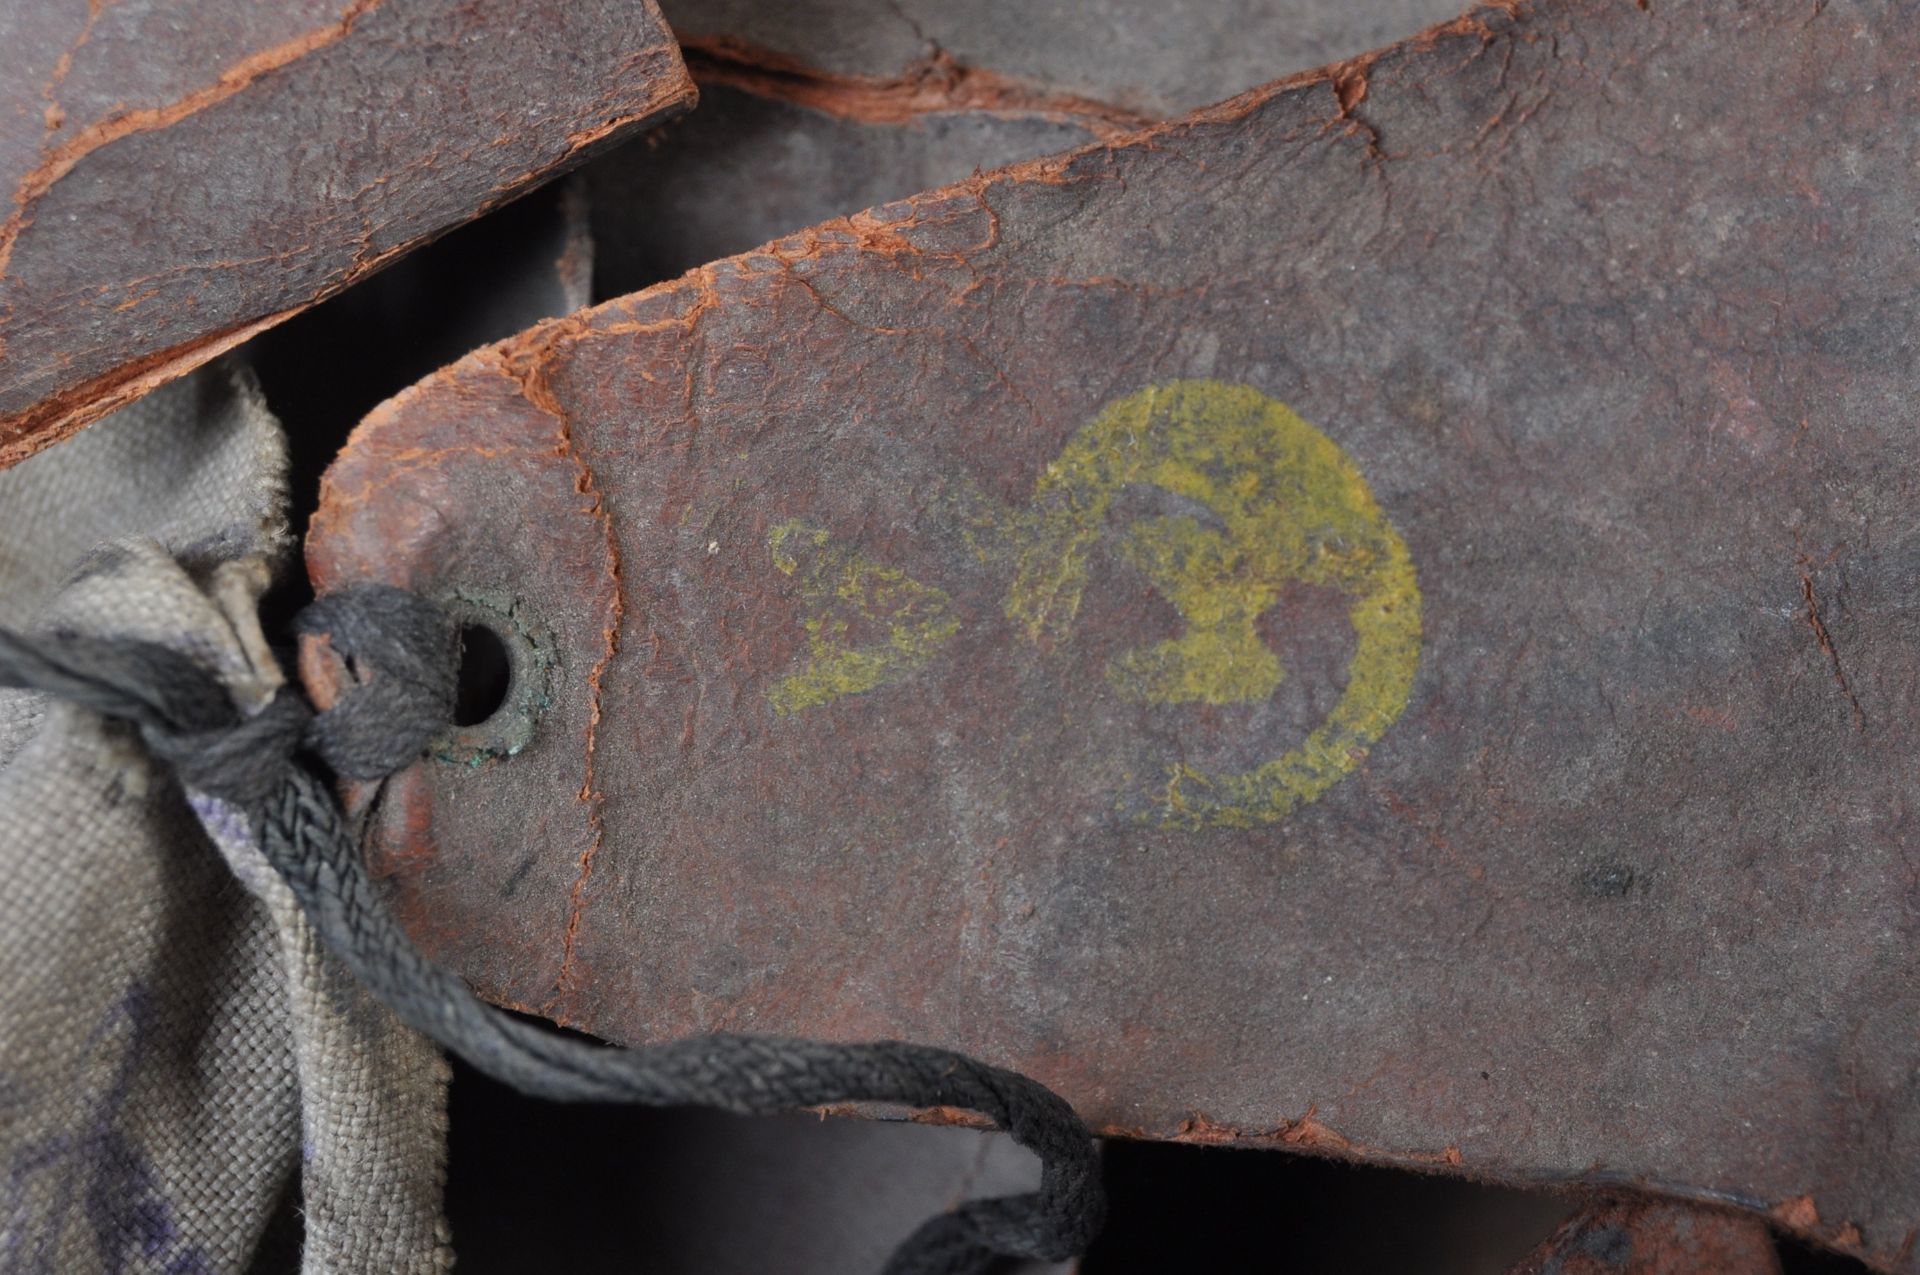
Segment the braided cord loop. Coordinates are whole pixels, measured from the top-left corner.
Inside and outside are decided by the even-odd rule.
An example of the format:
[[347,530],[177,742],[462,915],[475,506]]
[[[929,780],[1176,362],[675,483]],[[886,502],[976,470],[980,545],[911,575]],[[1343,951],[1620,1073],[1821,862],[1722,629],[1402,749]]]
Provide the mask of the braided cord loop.
[[302,613],[299,629],[325,633],[337,651],[371,673],[327,712],[316,714],[297,692],[285,687],[263,711],[243,717],[218,679],[197,663],[161,645],[64,634],[29,638],[0,628],[0,685],[43,691],[136,726],[151,753],[172,765],[185,785],[244,812],[266,859],[288,886],[327,948],[400,1019],[487,1075],[524,1093],[556,1101],[708,1106],[740,1114],[761,1114],[852,1101],[972,1110],[985,1116],[1041,1159],[1042,1182],[1035,1193],[971,1201],[923,1223],[892,1256],[884,1275],[980,1275],[1004,1258],[1063,1261],[1085,1250],[1104,1220],[1105,1201],[1093,1137],[1069,1104],[1036,1081],[954,1051],[894,1041],[854,1044],[739,1034],[716,1034],[630,1048],[608,1047],[518,1019],[480,1000],[459,977],[425,957],[395,921],[365,867],[356,835],[328,784],[298,758],[315,754],[337,773],[373,779],[411,762],[451,715],[455,680],[453,627],[433,603],[402,590],[369,585],[329,596]]

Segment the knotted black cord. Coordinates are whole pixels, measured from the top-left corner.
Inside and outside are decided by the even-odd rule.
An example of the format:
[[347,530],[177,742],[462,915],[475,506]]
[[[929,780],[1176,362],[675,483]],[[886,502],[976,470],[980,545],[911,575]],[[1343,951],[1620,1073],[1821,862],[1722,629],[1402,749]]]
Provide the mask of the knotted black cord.
[[197,662],[157,644],[62,634],[32,639],[0,628],[0,685],[40,690],[137,726],[150,752],[173,765],[186,787],[228,803],[247,815],[265,857],[287,883],[324,942],[399,1018],[486,1074],[525,1093],[553,1100],[708,1106],[749,1115],[853,1101],[967,1109],[982,1113],[1041,1158],[1043,1182],[1034,1194],[972,1201],[923,1223],[889,1260],[885,1275],[975,1275],[1007,1257],[1061,1262],[1083,1251],[1104,1220],[1105,1202],[1090,1132],[1065,1100],[1031,1079],[948,1050],[895,1042],[844,1044],[734,1034],[714,1035],[628,1049],[605,1047],[525,1023],[479,1000],[458,977],[426,960],[392,919],[363,865],[354,833],[328,785],[297,757],[310,752],[342,775],[375,779],[409,764],[451,717],[455,678],[455,631],[439,608],[412,593],[374,585],[330,595],[301,614],[301,631],[326,634],[335,651],[368,676],[319,714],[288,686],[261,712],[244,717],[219,681]]

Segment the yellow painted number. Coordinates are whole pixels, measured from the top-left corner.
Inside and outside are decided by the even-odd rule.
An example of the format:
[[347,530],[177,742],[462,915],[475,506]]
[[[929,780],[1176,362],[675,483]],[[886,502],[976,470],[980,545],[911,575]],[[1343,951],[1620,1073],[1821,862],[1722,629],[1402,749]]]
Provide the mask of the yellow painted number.
[[[1345,689],[1328,717],[1296,747],[1248,771],[1210,774],[1185,762],[1172,763],[1152,795],[1153,819],[1179,827],[1246,827],[1278,820],[1348,775],[1408,705],[1421,648],[1421,596],[1407,546],[1383,514],[1359,470],[1337,445],[1278,401],[1248,387],[1209,381],[1178,381],[1150,388],[1113,403],[1075,436],[1039,481],[1029,511],[986,515],[1016,562],[1005,613],[1026,638],[1040,645],[1070,641],[1094,545],[1107,537],[1176,609],[1185,627],[1177,637],[1111,659],[1105,674],[1117,693],[1139,703],[1233,705],[1271,697],[1286,673],[1257,626],[1291,580],[1338,589],[1346,595],[1355,644]],[[784,715],[884,685],[926,666],[959,628],[948,595],[834,542],[825,530],[790,522],[774,529],[769,544],[776,569],[801,578],[809,661],[767,692],[775,711]],[[1141,518],[1119,528],[1109,525],[1117,496],[1134,486],[1156,487],[1185,498],[1206,514]],[[856,624],[884,632],[879,640],[855,646],[848,639]]]
[[[807,607],[808,661],[803,669],[776,682],[767,693],[771,706],[782,716],[895,681],[925,666],[958,629],[947,593],[915,581],[899,570],[877,563],[851,547],[835,543],[827,531],[791,521],[772,529],[769,546],[774,566],[784,574],[799,575],[802,599]],[[878,626],[885,635],[877,642],[854,646],[848,639],[856,625]]]
[[1006,612],[1031,640],[1068,638],[1086,581],[1089,551],[1106,534],[1112,502],[1129,485],[1150,485],[1186,497],[1218,519],[1215,527],[1190,516],[1144,518],[1119,531],[1121,555],[1144,574],[1178,611],[1186,628],[1172,640],[1126,652],[1109,663],[1106,677],[1121,695],[1143,703],[1228,705],[1265,699],[1285,673],[1255,627],[1289,580],[1331,586],[1347,594],[1356,643],[1345,691],[1328,717],[1297,747],[1248,772],[1209,774],[1183,762],[1170,765],[1155,802],[1161,820],[1174,825],[1244,827],[1280,819],[1300,804],[1314,800],[1355,767],[1408,704],[1421,647],[1421,597],[1406,545],[1384,516],[1360,472],[1338,446],[1283,404],[1246,386],[1186,380],[1151,388],[1117,401],[1080,432],[1038,483]]

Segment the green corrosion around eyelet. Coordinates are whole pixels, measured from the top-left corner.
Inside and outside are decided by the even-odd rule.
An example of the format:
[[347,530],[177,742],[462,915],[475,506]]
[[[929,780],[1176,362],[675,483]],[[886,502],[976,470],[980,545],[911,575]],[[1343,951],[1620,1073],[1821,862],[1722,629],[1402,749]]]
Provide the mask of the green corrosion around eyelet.
[[469,726],[455,726],[442,733],[428,746],[434,760],[447,765],[475,771],[498,759],[514,757],[533,741],[538,721],[552,703],[551,688],[555,647],[550,634],[520,599],[499,591],[455,586],[437,598],[455,624],[464,627],[484,627],[499,637],[508,661],[508,686],[500,706],[484,720]]

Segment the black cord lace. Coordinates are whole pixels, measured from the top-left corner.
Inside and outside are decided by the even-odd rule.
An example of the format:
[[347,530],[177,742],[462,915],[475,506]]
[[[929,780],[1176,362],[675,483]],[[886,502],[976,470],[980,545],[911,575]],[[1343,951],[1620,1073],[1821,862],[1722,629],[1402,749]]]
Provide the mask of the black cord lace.
[[1063,1261],[1083,1251],[1103,1222],[1105,1206],[1093,1139],[1066,1101],[1031,1079],[947,1050],[897,1042],[844,1044],[748,1035],[713,1035],[629,1049],[604,1047],[520,1021],[479,1000],[458,977],[427,960],[395,923],[364,868],[354,835],[334,795],[302,757],[315,756],[338,774],[370,780],[410,764],[452,715],[456,673],[454,628],[436,606],[404,590],[368,586],[323,598],[301,615],[300,630],[326,634],[334,650],[367,675],[319,714],[290,686],[254,716],[243,716],[218,680],[198,663],[159,645],[65,634],[31,638],[0,629],[0,685],[40,690],[137,726],[150,752],[172,765],[187,788],[225,802],[247,817],[265,856],[291,889],[325,943],[398,1017],[485,1073],[525,1093],[555,1100],[710,1106],[739,1113],[764,1113],[850,1101],[965,1108],[987,1116],[1042,1159],[1042,1184],[1034,1194],[972,1201],[924,1223],[889,1259],[885,1275],[957,1275],[987,1271],[1001,1258]]

